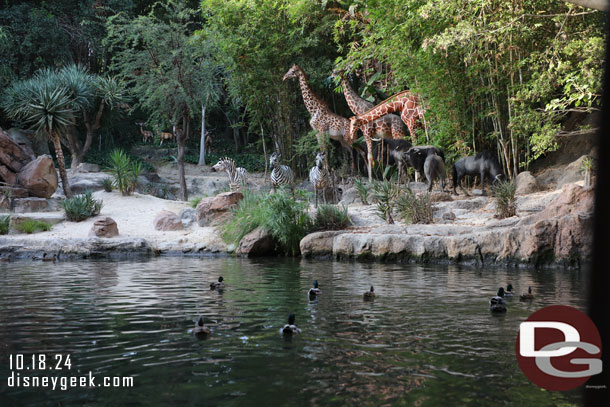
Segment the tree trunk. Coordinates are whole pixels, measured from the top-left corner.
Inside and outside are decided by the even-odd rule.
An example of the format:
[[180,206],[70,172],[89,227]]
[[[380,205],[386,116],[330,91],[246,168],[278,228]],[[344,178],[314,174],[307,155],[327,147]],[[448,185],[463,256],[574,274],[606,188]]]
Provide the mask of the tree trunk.
[[177,159],[178,165],[178,169],[180,189],[180,196],[181,200],[186,201],[188,200],[188,194],[185,177],[184,156],[184,146],[189,130],[189,121],[187,116],[183,116],[183,131],[179,138],[177,136],[178,154]]
[[201,111],[202,113],[201,128],[201,132],[200,151],[200,155],[198,165],[200,166],[204,166],[206,165],[205,160],[205,112],[205,107],[202,103]]
[[63,190],[66,198],[70,198],[73,196],[72,192],[70,188],[67,174],[65,166],[64,155],[61,146],[60,138],[56,131],[53,131],[52,135],[52,139],[55,150],[57,160],[59,169],[60,177],[62,181]]

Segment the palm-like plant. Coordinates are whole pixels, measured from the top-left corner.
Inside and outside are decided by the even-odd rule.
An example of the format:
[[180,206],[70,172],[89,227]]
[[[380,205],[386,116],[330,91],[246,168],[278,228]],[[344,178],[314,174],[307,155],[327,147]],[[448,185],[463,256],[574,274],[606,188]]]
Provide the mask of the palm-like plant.
[[66,197],[72,197],[72,193],[70,188],[66,171],[64,158],[59,135],[75,122],[75,104],[66,87],[60,86],[51,78],[52,72],[48,71],[41,71],[31,79],[14,83],[6,92],[2,102],[2,107],[11,118],[30,124],[36,133],[45,135],[53,142],[63,187]]

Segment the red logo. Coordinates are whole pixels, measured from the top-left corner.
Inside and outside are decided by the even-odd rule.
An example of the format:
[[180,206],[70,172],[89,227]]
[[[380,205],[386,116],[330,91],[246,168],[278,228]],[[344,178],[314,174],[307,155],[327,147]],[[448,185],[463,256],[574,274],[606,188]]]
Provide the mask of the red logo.
[[602,369],[601,352],[601,338],[595,325],[587,315],[572,307],[558,305],[546,307],[533,313],[525,322],[521,323],[516,342],[516,354],[519,365],[524,374],[535,384],[548,390],[563,391],[575,388],[585,383],[592,375],[601,373]]

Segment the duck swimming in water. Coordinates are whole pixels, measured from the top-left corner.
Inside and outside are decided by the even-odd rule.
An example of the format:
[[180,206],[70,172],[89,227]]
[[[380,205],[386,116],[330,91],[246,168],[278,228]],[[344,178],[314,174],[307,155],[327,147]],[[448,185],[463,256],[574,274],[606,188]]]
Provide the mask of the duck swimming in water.
[[374,286],[371,286],[369,291],[366,291],[363,295],[363,299],[366,300],[371,300],[375,298]]
[[513,287],[510,283],[509,283],[504,293],[504,297],[512,297],[513,295],[513,291],[512,293]]
[[528,293],[520,295],[520,299],[524,301],[528,300],[532,300],[534,297],[533,293],[532,295],[532,290],[530,285],[528,288]]
[[43,261],[51,261],[55,262],[56,261],[58,257],[57,255],[49,256],[48,256],[46,252],[44,252],[42,257],[35,256],[31,258],[34,260]]
[[283,335],[291,335],[300,333],[301,331],[300,329],[296,327],[295,322],[295,315],[294,313],[290,313],[288,320],[288,324],[284,325],[284,327],[280,329],[280,333]]
[[8,254],[7,256],[0,257],[0,262],[11,262],[12,258],[12,254]]
[[224,279],[221,275],[218,279],[218,281],[210,284],[210,289],[213,290],[218,289],[220,290],[225,288],[225,284],[223,282]]
[[205,337],[211,333],[210,329],[209,328],[204,326],[204,320],[202,316],[200,316],[196,326],[193,330],[193,334],[199,338]]
[[318,281],[316,280],[314,280],[313,286],[314,287],[309,289],[308,294],[310,298],[310,299],[314,299],[317,295],[321,294],[321,291],[318,286]]
[[498,290],[497,295],[493,297],[489,300],[489,305],[491,313],[492,312],[498,312],[498,313],[507,311],[505,299],[504,301],[504,290],[501,286]]

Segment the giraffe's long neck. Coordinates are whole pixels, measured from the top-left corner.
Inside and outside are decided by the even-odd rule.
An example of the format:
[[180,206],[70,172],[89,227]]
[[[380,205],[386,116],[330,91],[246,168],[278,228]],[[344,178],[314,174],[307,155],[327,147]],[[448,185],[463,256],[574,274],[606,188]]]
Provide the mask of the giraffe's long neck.
[[304,74],[299,72],[298,76],[304,102],[309,113],[313,116],[326,104],[318,98],[310,87]]
[[363,125],[368,123],[388,114],[396,112],[402,110],[404,100],[401,98],[397,98],[395,99],[391,99],[387,101],[380,104],[366,112],[357,116],[357,120],[358,124]]
[[349,107],[353,113],[357,115],[363,113],[367,111],[373,107],[373,103],[367,101],[359,96],[350,85],[348,80],[344,76],[341,81],[344,94]]

